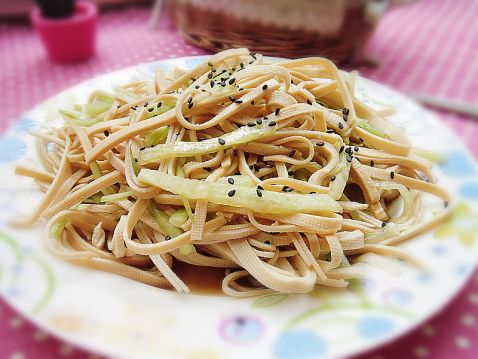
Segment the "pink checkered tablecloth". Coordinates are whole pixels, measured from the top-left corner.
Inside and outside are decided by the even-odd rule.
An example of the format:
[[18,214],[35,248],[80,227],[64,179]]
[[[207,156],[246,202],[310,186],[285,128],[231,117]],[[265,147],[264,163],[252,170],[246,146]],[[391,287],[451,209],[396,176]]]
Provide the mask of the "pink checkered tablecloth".
[[[361,70],[364,75],[408,94],[422,92],[478,104],[478,4],[477,0],[422,0],[412,5],[395,9],[386,15],[370,43],[369,52],[377,56],[381,62],[380,66]],[[46,59],[37,37],[28,25],[0,23],[0,132],[16,120],[21,114],[47,98],[69,87],[98,74],[144,62],[182,56],[203,54],[203,51],[185,44],[168,19],[162,19],[157,30],[147,29],[148,13],[146,9],[131,8],[126,10],[108,12],[102,15],[99,24],[98,52],[95,57],[84,63],[73,65],[54,65]],[[445,310],[427,323],[396,342],[360,357],[361,359],[382,358],[478,358],[478,273],[475,273],[468,285]],[[0,358],[22,359],[68,357],[73,359],[94,357],[94,355],[74,348],[51,337],[31,325],[14,312],[0,298]],[[468,118],[446,113],[439,113],[440,118],[466,142],[474,155],[478,158],[478,123]]]

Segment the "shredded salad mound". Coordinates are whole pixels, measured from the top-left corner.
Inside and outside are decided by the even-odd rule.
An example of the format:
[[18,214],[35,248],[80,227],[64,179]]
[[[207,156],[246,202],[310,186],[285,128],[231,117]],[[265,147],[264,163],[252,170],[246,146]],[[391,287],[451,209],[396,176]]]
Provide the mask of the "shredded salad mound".
[[[223,269],[222,290],[226,295],[244,297],[274,292],[307,293],[317,286],[346,287],[350,279],[363,277],[365,264],[379,264],[381,256],[396,257],[420,265],[413,255],[395,245],[439,224],[449,213],[447,192],[434,183],[429,153],[414,148],[402,131],[386,118],[391,110],[375,111],[360,102],[354,95],[356,74],[340,72],[329,60],[317,57],[294,60],[268,60],[245,49],[233,49],[218,53],[191,70],[176,69],[170,75],[158,70],[154,77],[117,87],[111,92],[93,91],[87,102],[60,111],[64,119],[63,126],[35,133],[41,170],[19,164],[15,172],[34,179],[46,194],[29,217],[17,221],[16,225],[29,226],[41,218],[48,220],[46,246],[54,254],[71,263],[114,273],[154,286],[189,292],[188,285],[174,272],[174,262],[191,264],[191,270],[201,271],[202,266]],[[423,196],[429,194],[439,199],[440,209],[432,215],[423,211]]]

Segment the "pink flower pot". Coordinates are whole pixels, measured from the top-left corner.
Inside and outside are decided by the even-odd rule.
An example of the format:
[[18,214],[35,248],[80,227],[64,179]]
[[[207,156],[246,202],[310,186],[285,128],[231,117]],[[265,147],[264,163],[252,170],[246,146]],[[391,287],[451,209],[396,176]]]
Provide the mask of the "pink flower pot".
[[90,2],[84,1],[77,1],[75,7],[75,12],[72,17],[57,19],[51,19],[43,17],[40,8],[34,8],[30,15],[31,22],[40,36],[47,53],[51,60],[60,63],[77,62],[88,58],[93,55],[95,48],[95,44],[96,22],[98,14],[96,5]]

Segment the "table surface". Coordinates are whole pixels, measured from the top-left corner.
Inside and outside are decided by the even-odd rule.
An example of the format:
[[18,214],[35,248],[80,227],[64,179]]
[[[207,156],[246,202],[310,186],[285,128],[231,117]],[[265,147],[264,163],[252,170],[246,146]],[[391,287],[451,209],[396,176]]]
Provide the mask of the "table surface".
[[[363,75],[410,95],[420,92],[473,103],[478,103],[478,0],[422,0],[412,5],[394,9],[384,17],[370,42],[368,52],[380,59],[380,66],[360,70]],[[18,24],[0,24],[0,106],[2,113],[0,120],[0,132],[17,119],[23,113],[47,98],[84,80],[109,71],[145,62],[183,56],[204,54],[204,52],[185,43],[167,18],[161,20],[158,28],[152,30],[147,27],[149,13],[147,9],[131,8],[106,13],[101,16],[99,23],[97,54],[88,61],[73,65],[55,65],[47,60],[37,37],[29,26]],[[448,305],[444,311],[416,330],[395,342],[360,357],[360,359],[399,358],[454,358],[469,359],[478,357],[478,272],[476,272],[464,290]],[[93,358],[97,356],[54,339],[30,324],[13,311],[0,298],[0,358],[22,359],[27,358],[54,358],[64,356],[71,358]],[[468,118],[446,113],[438,113],[439,117],[468,144],[474,155],[478,158],[478,123]]]

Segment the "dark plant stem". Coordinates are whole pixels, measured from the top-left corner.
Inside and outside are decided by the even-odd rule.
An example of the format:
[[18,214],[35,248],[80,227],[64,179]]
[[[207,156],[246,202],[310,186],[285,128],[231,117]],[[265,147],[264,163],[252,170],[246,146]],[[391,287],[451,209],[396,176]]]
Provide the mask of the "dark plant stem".
[[75,6],[75,0],[35,0],[37,4],[40,8],[44,17],[56,19],[61,18],[71,17],[73,15]]

